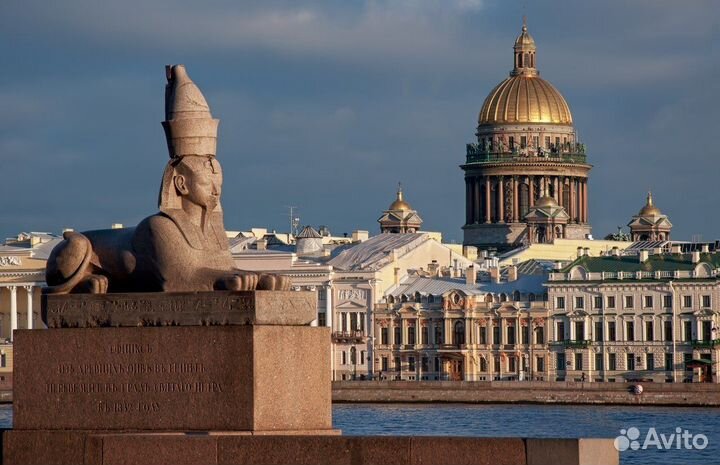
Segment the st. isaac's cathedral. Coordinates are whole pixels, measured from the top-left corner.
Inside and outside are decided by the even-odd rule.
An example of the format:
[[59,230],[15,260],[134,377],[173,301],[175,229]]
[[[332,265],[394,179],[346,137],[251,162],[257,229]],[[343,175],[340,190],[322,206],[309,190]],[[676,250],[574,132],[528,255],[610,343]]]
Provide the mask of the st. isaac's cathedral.
[[541,78],[537,66],[537,48],[524,21],[522,31],[515,41],[513,49],[513,68],[509,76],[497,85],[486,98],[479,113],[475,143],[467,144],[466,161],[461,167],[465,173],[466,189],[466,218],[464,227],[464,244],[484,249],[496,249],[500,251],[531,243],[548,243],[556,239],[585,239],[591,234],[588,211],[588,176],[592,167],[588,162],[585,147],[578,140],[569,106],[559,91],[547,81]]

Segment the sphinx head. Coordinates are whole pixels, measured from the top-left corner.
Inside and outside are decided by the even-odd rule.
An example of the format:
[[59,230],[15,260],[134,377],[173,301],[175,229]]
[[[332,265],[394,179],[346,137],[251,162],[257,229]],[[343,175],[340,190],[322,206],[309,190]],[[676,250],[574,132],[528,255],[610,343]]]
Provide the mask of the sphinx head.
[[175,168],[175,174],[173,178],[173,185],[182,202],[188,202],[202,207],[208,211],[212,211],[219,205],[222,183],[222,172],[218,161],[213,157],[190,156],[182,158]]

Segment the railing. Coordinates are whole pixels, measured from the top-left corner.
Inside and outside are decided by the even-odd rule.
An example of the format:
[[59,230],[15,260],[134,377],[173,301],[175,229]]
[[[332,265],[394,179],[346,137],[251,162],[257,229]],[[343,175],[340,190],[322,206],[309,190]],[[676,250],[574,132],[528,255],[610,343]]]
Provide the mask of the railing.
[[[653,272],[647,271],[637,271],[629,272],[625,271],[611,272],[589,272],[572,279],[570,273],[555,272],[549,273],[549,281],[555,282],[564,281],[593,281],[616,280],[631,280],[654,279],[686,279],[698,277],[694,271],[684,270],[677,270],[673,271],[657,271]],[[713,270],[711,277],[717,276],[717,272]]]
[[337,331],[332,333],[332,339],[335,341],[344,341],[365,342],[367,335],[362,331]]
[[587,164],[586,154],[577,147],[572,150],[538,150],[533,148],[519,149],[508,151],[490,151],[484,150],[477,144],[467,144],[466,151],[466,161],[468,164],[477,163],[518,162],[553,162],[574,163]]
[[715,345],[720,345],[720,339],[717,339],[713,340],[693,340],[692,343],[692,347],[695,348],[711,348],[717,346]]
[[586,348],[592,345],[592,340],[571,340],[570,339],[566,340],[556,341],[550,344],[561,345],[567,348]]

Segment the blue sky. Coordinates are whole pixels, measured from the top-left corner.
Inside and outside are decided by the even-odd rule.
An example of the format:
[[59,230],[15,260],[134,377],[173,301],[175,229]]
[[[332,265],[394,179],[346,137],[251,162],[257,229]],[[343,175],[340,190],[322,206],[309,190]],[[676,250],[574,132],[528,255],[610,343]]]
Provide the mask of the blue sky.
[[165,63],[184,63],[220,122],[218,156],[225,173],[223,201],[227,229],[264,227],[287,230],[288,205],[298,206],[302,224],[327,225],[336,234],[364,228],[377,233],[377,218],[393,199],[397,182],[402,180],[407,198],[423,217],[426,229],[443,231],[446,239],[461,242],[464,217],[464,183],[461,169],[465,144],[473,141],[477,114],[487,93],[508,74],[512,64],[512,45],[524,12],[538,47],[538,69],[566,98],[594,168],[590,180],[590,217],[596,238],[613,231],[641,208],[647,189],[674,224],[673,237],[685,240],[698,233],[705,239],[720,239],[720,215],[716,216],[720,103],[720,10],[715,0],[534,1],[464,0],[190,2],[65,0],[61,2],[2,1],[0,13],[0,238],[31,230],[98,229],[117,221],[130,226],[156,210],[157,191],[167,155],[162,128]]

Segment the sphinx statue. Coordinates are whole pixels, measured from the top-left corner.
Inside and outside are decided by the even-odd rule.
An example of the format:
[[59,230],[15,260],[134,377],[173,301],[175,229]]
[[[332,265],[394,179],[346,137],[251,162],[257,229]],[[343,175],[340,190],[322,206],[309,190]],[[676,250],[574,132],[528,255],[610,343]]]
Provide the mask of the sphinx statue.
[[143,220],[134,228],[89,231],[81,233],[69,231],[64,234],[64,240],[54,248],[47,262],[45,294],[128,292],[189,292],[223,290],[289,290],[290,280],[284,276],[246,272],[235,268],[224,227],[221,204],[222,170],[216,158],[217,131],[219,120],[213,118],[204,96],[188,75],[183,65],[166,66],[165,119],[163,123],[170,157],[163,174],[159,196],[159,212]]

